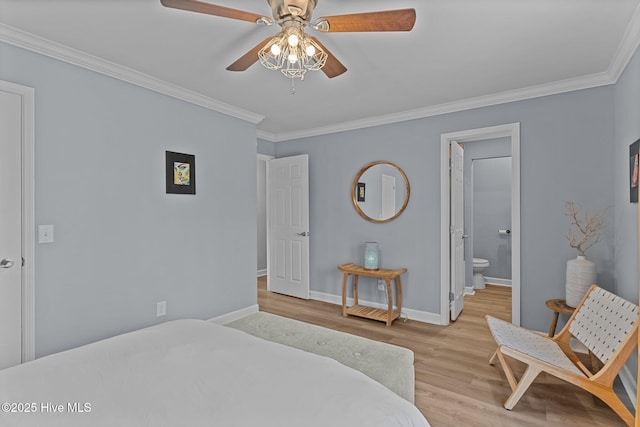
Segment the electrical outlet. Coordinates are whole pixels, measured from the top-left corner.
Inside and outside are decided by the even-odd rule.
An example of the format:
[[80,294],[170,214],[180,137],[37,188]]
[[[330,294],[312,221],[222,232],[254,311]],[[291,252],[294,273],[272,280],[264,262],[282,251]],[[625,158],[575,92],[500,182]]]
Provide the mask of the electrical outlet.
[[386,291],[386,284],[384,279],[378,279],[378,283],[377,281],[378,286],[378,290],[381,291]]
[[157,317],[165,316],[166,314],[166,301],[159,301],[161,302],[157,302]]

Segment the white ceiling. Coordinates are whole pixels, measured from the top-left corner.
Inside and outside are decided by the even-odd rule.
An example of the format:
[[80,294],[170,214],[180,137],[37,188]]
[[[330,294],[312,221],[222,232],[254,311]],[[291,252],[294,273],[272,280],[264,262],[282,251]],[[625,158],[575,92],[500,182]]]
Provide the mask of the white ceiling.
[[[229,72],[224,69],[260,41],[277,32],[277,28],[162,7],[159,0],[0,0],[0,39],[142,84],[239,117],[248,117],[258,123],[259,136],[274,141],[396,121],[614,82],[640,41],[640,0],[319,0],[313,17],[411,7],[417,10],[416,26],[410,33],[314,33],[348,69],[347,73],[329,80],[322,72],[309,72],[304,81],[295,81],[296,94],[290,95],[291,81],[277,72],[267,70],[257,63],[244,72]],[[208,0],[218,4],[270,16],[267,0]]]

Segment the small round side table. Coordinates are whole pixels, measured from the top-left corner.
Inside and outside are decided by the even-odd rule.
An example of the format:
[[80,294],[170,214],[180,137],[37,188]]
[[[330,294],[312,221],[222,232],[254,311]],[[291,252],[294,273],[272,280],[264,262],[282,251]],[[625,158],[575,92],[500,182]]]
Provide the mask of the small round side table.
[[547,308],[553,311],[553,316],[548,335],[550,337],[554,337],[558,319],[560,313],[565,314],[571,315],[576,309],[567,305],[565,299],[552,299],[545,302]]

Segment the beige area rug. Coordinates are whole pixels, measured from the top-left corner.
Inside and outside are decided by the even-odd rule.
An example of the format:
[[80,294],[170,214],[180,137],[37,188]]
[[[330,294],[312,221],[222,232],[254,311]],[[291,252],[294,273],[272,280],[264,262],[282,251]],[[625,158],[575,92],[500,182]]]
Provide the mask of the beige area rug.
[[412,351],[405,348],[353,335],[263,312],[258,312],[225,325],[265,339],[313,353],[332,358],[343,364],[359,371],[382,384],[403,398],[413,403],[415,391],[414,356]]

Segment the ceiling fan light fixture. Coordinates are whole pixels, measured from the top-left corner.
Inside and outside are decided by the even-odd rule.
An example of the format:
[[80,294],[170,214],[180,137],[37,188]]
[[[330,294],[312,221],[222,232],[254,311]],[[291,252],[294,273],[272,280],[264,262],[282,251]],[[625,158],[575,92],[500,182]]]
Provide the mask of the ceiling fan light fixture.
[[286,77],[302,79],[307,71],[321,69],[328,78],[333,78],[346,72],[347,68],[315,38],[305,35],[304,28],[308,25],[321,32],[378,32],[411,31],[416,21],[416,11],[412,8],[336,15],[321,17],[311,24],[312,16],[319,0],[267,0],[273,19],[262,15],[212,3],[206,0],[160,0],[161,4],[165,7],[265,25],[277,24],[283,29],[276,37],[265,39],[226,68],[230,71],[244,71],[259,60],[267,69],[280,70]]
[[277,44],[272,44],[270,50],[271,54],[275,56],[276,56],[280,55],[281,51],[281,49],[279,45]]
[[295,48],[299,43],[299,38],[296,33],[291,33],[293,34],[290,34],[287,40],[290,47]]
[[311,38],[307,36],[301,28],[297,26],[289,26],[274,37],[257,53],[261,64],[268,69],[273,70],[280,70],[286,77],[302,79],[307,71],[316,71],[321,69],[326,63],[328,56],[326,52]]
[[308,2],[307,0],[284,0],[284,4],[287,10],[294,16],[301,16],[305,14],[307,10]]
[[311,26],[315,29],[315,30],[323,32],[329,32],[330,28],[329,22],[325,19],[320,19],[322,20],[319,20]]
[[315,52],[316,52],[315,47],[311,44],[310,44],[306,47],[305,52],[307,55],[308,56],[314,56]]

